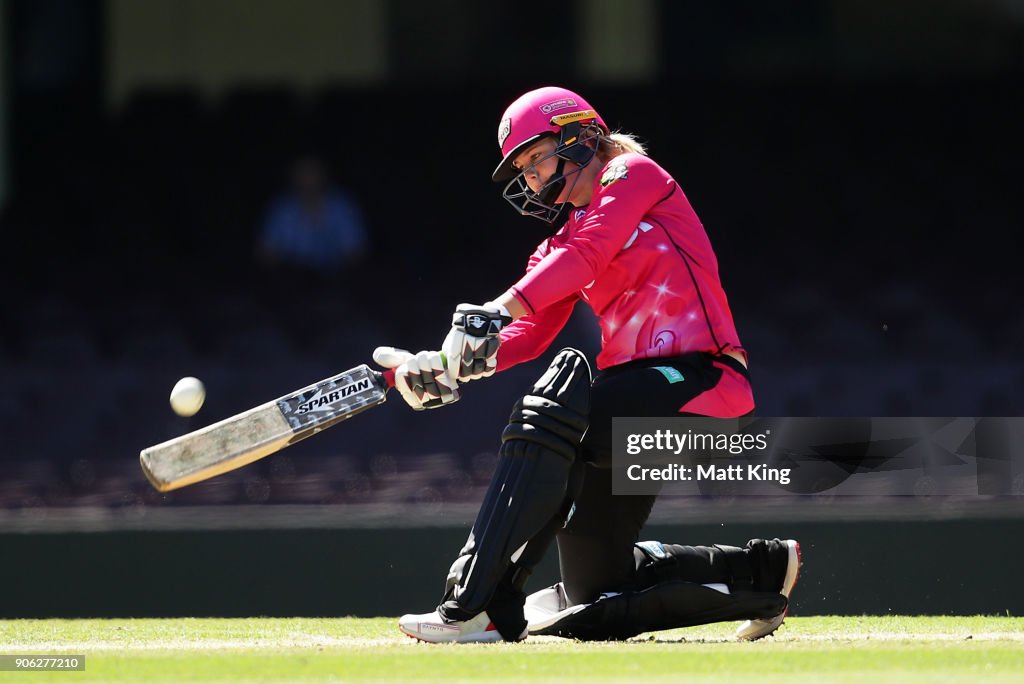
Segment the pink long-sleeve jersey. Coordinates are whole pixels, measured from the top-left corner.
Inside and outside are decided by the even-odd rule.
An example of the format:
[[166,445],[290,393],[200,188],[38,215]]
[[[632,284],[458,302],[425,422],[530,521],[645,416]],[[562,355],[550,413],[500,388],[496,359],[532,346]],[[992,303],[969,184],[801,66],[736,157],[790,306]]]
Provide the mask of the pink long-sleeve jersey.
[[547,348],[567,321],[576,301],[582,297],[599,317],[602,349],[596,361],[600,370],[636,359],[672,356],[698,351],[718,353],[728,350],[743,351],[719,277],[717,260],[705,231],[679,185],[665,170],[647,156],[629,152],[607,162],[596,180],[590,206],[576,208],[561,230],[541,244],[530,258],[525,274],[511,290],[530,313],[502,330],[498,361],[499,370],[536,357]]

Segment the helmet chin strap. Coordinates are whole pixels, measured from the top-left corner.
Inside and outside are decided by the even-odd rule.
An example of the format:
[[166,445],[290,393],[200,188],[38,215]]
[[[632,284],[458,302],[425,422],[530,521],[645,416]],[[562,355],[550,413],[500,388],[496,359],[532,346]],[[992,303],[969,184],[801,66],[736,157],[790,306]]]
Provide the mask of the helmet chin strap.
[[552,177],[538,195],[538,199],[545,204],[553,206],[564,188],[566,183],[566,179],[564,175],[564,170],[566,159],[559,157],[556,170]]
[[[564,174],[564,169],[567,159],[573,161],[578,167],[573,173],[573,182],[569,189],[571,194],[584,168],[590,164],[596,154],[600,139],[600,133],[595,138],[592,147],[583,143],[582,138],[583,134],[592,128],[583,129],[579,123],[572,123],[562,130],[559,141],[560,152],[556,151],[558,158],[558,166],[551,179],[538,195],[540,201],[553,207],[566,184],[567,179]],[[576,141],[572,144],[566,145],[567,138]]]

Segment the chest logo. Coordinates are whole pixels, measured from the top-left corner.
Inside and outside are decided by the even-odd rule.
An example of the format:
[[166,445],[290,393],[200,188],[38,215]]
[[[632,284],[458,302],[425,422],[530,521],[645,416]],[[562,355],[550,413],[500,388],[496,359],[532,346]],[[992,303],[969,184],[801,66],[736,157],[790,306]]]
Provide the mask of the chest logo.
[[628,168],[625,160],[616,158],[609,163],[601,177],[600,181],[601,187],[607,187],[619,180],[628,179]]

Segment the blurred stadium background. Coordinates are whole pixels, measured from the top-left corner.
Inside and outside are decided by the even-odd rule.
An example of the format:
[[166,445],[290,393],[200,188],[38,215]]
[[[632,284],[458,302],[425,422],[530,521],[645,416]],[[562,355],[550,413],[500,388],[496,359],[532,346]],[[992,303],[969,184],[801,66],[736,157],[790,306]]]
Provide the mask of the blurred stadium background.
[[[0,0],[0,460],[0,539],[18,563],[5,565],[3,584],[58,592],[48,605],[25,599],[5,604],[1,616],[92,614],[305,614],[425,609],[479,501],[511,403],[543,366],[522,366],[471,389],[471,400],[422,416],[395,402],[235,474],[164,496],[150,489],[137,468],[140,448],[240,411],[365,360],[378,343],[420,348],[438,344],[453,304],[490,297],[515,279],[545,227],[511,212],[488,177],[497,158],[494,132],[504,106],[524,89],[555,82],[584,92],[609,121],[648,140],[652,155],[679,179],[714,241],[740,334],[749,351],[761,415],[1020,416],[1024,406],[1020,258],[1024,44],[1024,0],[791,1],[577,0],[567,3],[369,0]],[[985,496],[961,501],[682,501],[657,511],[655,532],[698,544],[801,531],[817,541],[820,594],[805,599],[805,611],[1024,611],[1020,597],[1002,600],[1024,566],[1018,549],[1000,550],[989,603],[955,603],[935,587],[912,593],[861,552],[874,543],[915,548],[907,558],[961,587],[977,583],[968,567],[944,565],[943,542],[959,534],[1002,549],[1022,510],[1016,497]],[[254,250],[263,214],[286,184],[289,161],[311,151],[324,159],[336,181],[358,199],[371,231],[368,259],[332,277],[299,277],[261,268]],[[210,557],[237,570],[263,562],[265,582],[241,596],[224,569],[215,587],[193,578],[162,605],[140,606],[143,586],[129,574],[144,565],[166,583],[173,572],[201,576]],[[310,598],[357,565],[367,581],[399,578],[414,605],[353,604],[339,588],[337,605]],[[183,374],[206,381],[208,403],[195,419],[176,418],[166,405],[169,388]],[[579,310],[560,341],[594,352],[597,331],[587,312]],[[881,595],[835,607],[835,586],[861,583],[874,572]],[[424,567],[416,554],[417,524],[433,525],[445,544]],[[475,242],[498,255],[481,269]],[[428,261],[417,247],[426,235],[437,249]],[[288,572],[287,591],[272,585]]]

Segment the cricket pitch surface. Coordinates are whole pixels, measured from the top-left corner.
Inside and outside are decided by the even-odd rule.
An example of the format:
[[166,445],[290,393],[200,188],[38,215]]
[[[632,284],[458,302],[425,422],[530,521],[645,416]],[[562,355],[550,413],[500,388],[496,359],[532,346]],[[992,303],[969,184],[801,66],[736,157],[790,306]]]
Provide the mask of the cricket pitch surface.
[[430,645],[414,641],[398,632],[396,618],[219,618],[35,620],[0,620],[0,655],[84,655],[84,671],[0,671],[0,682],[239,682],[472,682],[476,684],[507,682],[578,684],[585,682],[754,682],[758,684],[808,682],[823,684],[834,682],[1024,682],[1024,617],[790,617],[776,634],[754,643],[735,642],[732,623],[645,634],[625,642],[583,643],[551,637],[533,637],[520,644]]

